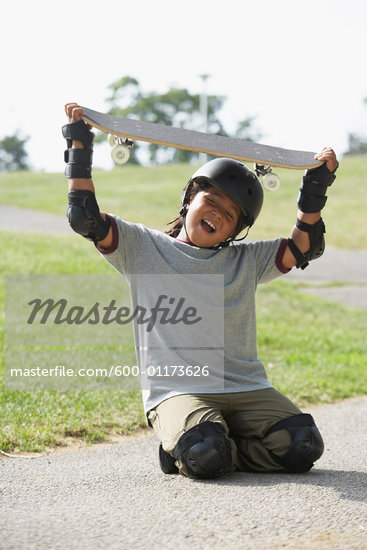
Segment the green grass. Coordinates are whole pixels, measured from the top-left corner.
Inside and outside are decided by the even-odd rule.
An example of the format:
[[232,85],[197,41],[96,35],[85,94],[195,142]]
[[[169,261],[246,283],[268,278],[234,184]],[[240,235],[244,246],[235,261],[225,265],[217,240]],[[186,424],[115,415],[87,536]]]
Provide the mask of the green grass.
[[[6,390],[4,381],[5,367],[4,353],[2,354],[0,364],[0,449],[6,451],[16,449],[31,451],[39,451],[48,446],[65,444],[71,438],[78,438],[90,442],[104,439],[111,434],[128,434],[145,425],[140,393],[136,392],[125,393],[117,391],[37,391],[27,392]],[[1,329],[0,334],[1,348],[4,349],[4,275],[18,273],[110,273],[115,271],[98,255],[91,243],[77,236],[65,237],[56,237],[24,235],[1,232],[0,237],[2,252],[0,293],[1,291]]]
[[[168,165],[150,168],[131,166],[118,167],[111,171],[93,170],[94,181],[101,210],[114,213],[132,222],[142,222],[149,226],[159,228],[165,226],[176,214],[180,200],[181,191],[191,175],[193,168],[188,165]],[[56,214],[65,215],[67,200],[67,183],[63,174],[54,174],[19,172],[5,174],[0,174],[0,185],[1,203],[21,207],[34,209]]]
[[[103,211],[116,213],[125,219],[134,222],[141,222],[151,227],[162,228],[177,214],[182,189],[192,173],[195,167],[185,164],[150,167],[122,166],[108,172],[94,169],[94,181],[100,206]],[[327,231],[327,244],[341,248],[367,250],[367,237],[365,229],[365,206],[367,199],[367,155],[359,157],[346,157],[342,160],[334,184],[328,191],[328,201],[323,213]],[[9,174],[0,174],[1,203],[64,215],[67,201],[67,185],[63,174],[27,173],[18,172]],[[265,192],[264,206],[261,215],[248,236],[253,240],[266,239],[290,234],[296,218],[296,201],[302,171],[297,171],[276,169],[282,180],[281,189],[275,193]]]
[[258,336],[259,356],[267,366],[269,377],[273,384],[301,406],[311,403],[329,402],[367,393],[367,371],[366,367],[367,345],[365,336],[367,332],[367,312],[350,308],[300,292],[295,284],[279,280],[259,287],[257,295],[258,319]]
[[[365,366],[367,313],[338,305],[302,293],[299,285],[290,281],[276,281],[259,288],[257,302],[259,356],[267,366],[269,377],[276,387],[301,406],[319,402],[328,402],[367,393],[367,375]],[[4,384],[5,361],[2,353],[0,364],[0,449],[7,451],[14,449],[38,451],[53,445],[63,445],[73,437],[90,442],[103,439],[114,433],[127,434],[145,425],[140,394],[114,391],[42,391],[26,392],[6,390]],[[194,169],[189,165],[146,168],[125,166],[110,172],[95,171],[95,181],[102,210],[114,212],[131,221],[138,221],[153,227],[162,227],[177,211],[181,189]],[[1,245],[0,318],[0,343],[4,349],[4,275],[23,273],[66,274],[111,273],[115,271],[98,255],[91,243],[75,235],[62,237],[2,232],[0,236]],[[327,224],[327,243],[346,248],[366,249],[365,216],[367,160],[362,157],[357,159],[348,158],[343,161],[337,180],[329,192],[329,199],[324,218]],[[14,173],[0,176],[1,203],[64,214],[67,197],[66,182],[61,174]],[[280,171],[282,186],[277,194],[265,194],[265,205],[259,222],[251,232],[251,238],[272,238],[279,235],[288,235],[295,220],[297,188],[300,172]]]
[[[367,250],[367,238],[365,205],[367,201],[367,155],[358,157],[345,157],[341,161],[336,180],[327,192],[328,198],[326,206],[322,213],[326,226],[326,244],[340,248],[360,250]],[[301,173],[293,171],[275,169],[282,179],[282,185],[277,193],[265,193],[265,205],[258,221],[251,232],[251,236],[254,240],[267,239],[271,235],[287,236],[294,222],[296,215],[295,207]]]
[[[367,352],[365,336],[367,327],[367,314],[303,294],[290,282],[276,281],[270,284],[260,286],[258,292],[258,313],[259,357],[267,364],[269,377],[276,387],[300,405],[319,402],[329,402],[347,397],[367,393],[367,376],[364,358]],[[1,376],[0,411],[0,450],[14,449],[38,451],[48,446],[65,444],[71,438],[78,438],[90,442],[103,439],[112,434],[124,434],[133,432],[145,424],[140,394],[109,391],[35,391],[31,392],[9,391],[4,388],[4,355],[2,355],[0,368]],[[76,236],[64,237],[26,235],[21,238],[16,234],[1,233],[2,249],[2,275],[7,273],[109,273],[113,270],[96,252],[90,243]],[[4,311],[2,306],[0,344],[4,346]],[[4,285],[2,278],[0,303],[4,304]]]

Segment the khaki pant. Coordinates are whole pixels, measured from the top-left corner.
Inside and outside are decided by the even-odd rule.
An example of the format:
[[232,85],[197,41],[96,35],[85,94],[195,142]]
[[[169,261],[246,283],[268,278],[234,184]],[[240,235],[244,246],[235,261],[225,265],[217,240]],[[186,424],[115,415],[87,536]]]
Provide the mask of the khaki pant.
[[[165,451],[171,454],[176,444],[183,433],[199,423],[205,421],[217,422],[222,426],[231,444],[233,469],[244,471],[266,472],[283,471],[283,467],[272,460],[268,451],[281,455],[285,453],[291,444],[291,439],[287,430],[283,429],[266,436],[265,434],[272,425],[280,420],[302,412],[286,397],[273,388],[246,392],[222,394],[191,394],[175,396],[164,401],[148,413],[148,418]],[[183,474],[185,472],[183,466],[178,460],[176,464]]]

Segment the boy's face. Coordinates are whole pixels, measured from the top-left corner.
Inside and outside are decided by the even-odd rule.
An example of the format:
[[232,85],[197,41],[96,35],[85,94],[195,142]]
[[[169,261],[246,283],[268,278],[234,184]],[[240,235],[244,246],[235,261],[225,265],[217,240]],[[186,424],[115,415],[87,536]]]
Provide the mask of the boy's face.
[[[186,236],[195,246],[210,248],[227,239],[235,236],[235,232],[241,213],[239,206],[230,198],[226,194],[214,187],[210,187],[197,193],[187,207],[186,224]],[[184,237],[180,233],[179,238]],[[185,232],[183,227],[183,233]]]

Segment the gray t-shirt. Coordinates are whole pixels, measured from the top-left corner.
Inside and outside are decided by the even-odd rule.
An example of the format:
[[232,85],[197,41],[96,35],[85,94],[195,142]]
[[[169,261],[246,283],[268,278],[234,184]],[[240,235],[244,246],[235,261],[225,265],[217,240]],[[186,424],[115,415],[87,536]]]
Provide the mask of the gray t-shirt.
[[[142,225],[126,222],[115,216],[111,216],[113,237],[111,249],[99,250],[108,262],[128,280],[131,292],[132,308],[157,305],[157,295],[162,309],[171,300],[173,310],[179,301],[190,307],[187,311],[187,323],[164,323],[163,318],[148,329],[148,322],[134,322],[134,334],[138,363],[142,374],[141,381],[144,407],[147,412],[169,397],[185,393],[224,393],[249,391],[273,387],[268,380],[264,366],[257,356],[255,297],[257,284],[268,282],[286,272],[281,262],[288,240],[280,238],[273,240],[250,243],[239,242],[218,250],[196,247],[173,238],[159,231],[149,229]],[[184,367],[179,370],[172,367]]]

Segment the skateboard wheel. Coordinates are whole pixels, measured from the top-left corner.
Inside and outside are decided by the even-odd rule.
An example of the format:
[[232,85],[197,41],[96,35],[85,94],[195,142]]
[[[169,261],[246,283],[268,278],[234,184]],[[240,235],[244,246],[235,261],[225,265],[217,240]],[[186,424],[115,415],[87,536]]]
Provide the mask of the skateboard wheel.
[[116,143],[116,137],[114,135],[110,134],[109,133],[107,139],[109,146],[113,147]]
[[263,181],[262,181],[264,189],[268,191],[276,191],[279,189],[280,185],[280,177],[273,173],[268,173],[263,177]]
[[130,156],[130,152],[129,148],[125,145],[118,145],[113,148],[111,152],[111,156],[113,160],[115,163],[120,165],[124,164],[128,161]]

